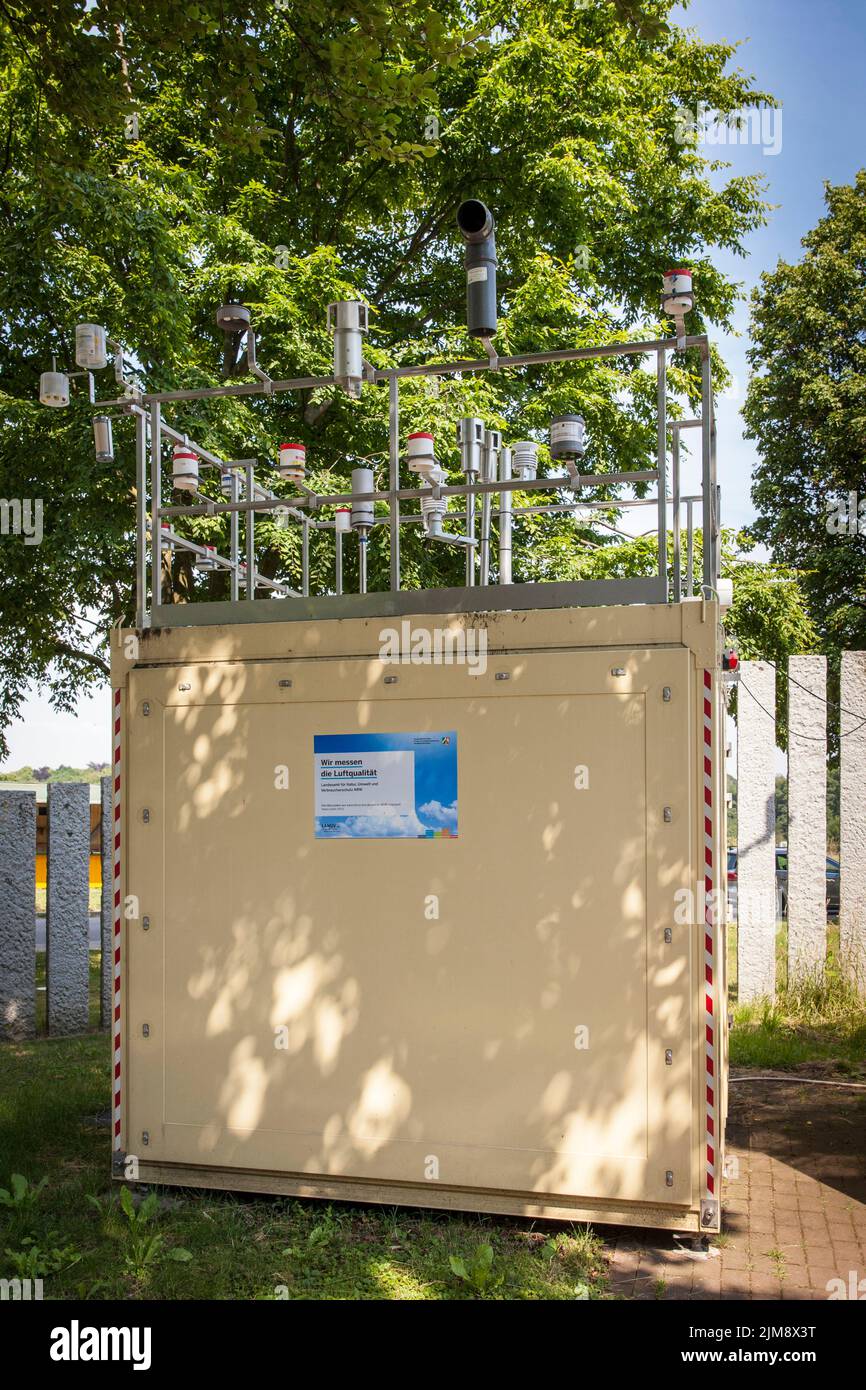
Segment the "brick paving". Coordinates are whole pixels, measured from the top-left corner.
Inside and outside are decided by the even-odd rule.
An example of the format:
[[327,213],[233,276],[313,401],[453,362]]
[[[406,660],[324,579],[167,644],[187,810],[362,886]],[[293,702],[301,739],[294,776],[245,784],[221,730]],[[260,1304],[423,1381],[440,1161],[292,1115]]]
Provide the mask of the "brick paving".
[[[847,1289],[863,1280],[860,1297],[866,1297],[866,1092],[800,1083],[757,1082],[731,1085],[727,1135],[727,1173],[723,1187],[723,1232],[708,1256],[699,1255],[669,1233],[623,1230],[611,1241],[610,1270],[612,1291],[628,1298],[677,1300],[754,1299],[793,1301],[828,1299],[828,1280],[842,1279]],[[828,1076],[820,1067],[812,1067],[808,1074]]]

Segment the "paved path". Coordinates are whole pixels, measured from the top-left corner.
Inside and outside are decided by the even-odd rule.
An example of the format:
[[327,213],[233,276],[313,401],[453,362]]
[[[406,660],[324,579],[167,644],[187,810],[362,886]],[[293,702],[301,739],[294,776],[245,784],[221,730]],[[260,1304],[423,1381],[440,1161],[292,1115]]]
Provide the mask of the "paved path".
[[[830,1282],[841,1279],[848,1292],[861,1280],[860,1298],[866,1296],[866,1092],[806,1083],[805,1076],[824,1079],[835,1074],[818,1065],[797,1069],[804,1079],[790,1083],[753,1081],[732,1084],[728,1131],[728,1175],[723,1188],[723,1236],[714,1254],[699,1258],[666,1235],[629,1230],[614,1239],[610,1273],[613,1291],[629,1297],[644,1299],[737,1299],[826,1300],[839,1287]],[[844,1079],[866,1083],[865,1073]]]

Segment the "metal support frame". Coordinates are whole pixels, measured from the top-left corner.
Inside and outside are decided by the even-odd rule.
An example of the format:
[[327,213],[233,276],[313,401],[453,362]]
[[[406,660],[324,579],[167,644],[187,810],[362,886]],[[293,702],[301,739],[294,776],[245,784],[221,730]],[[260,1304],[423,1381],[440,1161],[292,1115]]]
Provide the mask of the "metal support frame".
[[[387,613],[437,611],[469,611],[478,605],[455,590],[401,591],[400,526],[421,521],[416,512],[401,512],[402,501],[418,501],[430,489],[400,486],[400,432],[399,381],[405,377],[439,376],[629,356],[655,356],[657,384],[657,444],[655,468],[628,472],[514,479],[507,445],[501,449],[501,469],[492,470],[493,450],[485,444],[481,475],[467,475],[464,483],[442,486],[438,495],[465,497],[465,536],[451,538],[466,547],[466,590],[479,582],[487,588],[484,603],[487,608],[549,606],[551,599],[568,604],[668,602],[668,504],[672,506],[673,553],[672,600],[693,593],[694,543],[693,502],[701,501],[704,544],[702,587],[715,590],[719,567],[718,498],[710,349],[706,336],[687,338],[686,347],[699,349],[701,357],[701,417],[684,420],[668,419],[667,355],[678,348],[676,339],[615,343],[605,346],[368,370],[367,380],[388,385],[388,488],[354,497],[349,493],[319,495],[306,484],[297,484],[298,497],[282,498],[255,483],[256,460],[233,461],[243,469],[243,490],[236,470],[227,501],[206,499],[185,505],[163,505],[160,450],[163,436],[188,445],[205,465],[225,473],[231,465],[165,423],[161,405],[224,396],[269,395],[334,385],[334,378],[264,379],[218,387],[142,394],[136,404],[125,398],[104,403],[136,414],[136,560],[137,620],[139,627],[161,624],[185,625],[212,620],[203,610],[219,610],[226,622],[225,603],[164,606],[161,591],[162,556],[166,542],[200,552],[202,548],[173,532],[163,537],[162,523],[176,516],[229,515],[230,620],[273,619],[346,616],[347,600],[362,598],[365,612]],[[565,585],[547,582],[525,585],[511,584],[513,519],[545,511],[596,510],[654,505],[657,509],[658,569],[654,578],[625,581],[597,580]],[[335,595],[310,596],[310,529],[336,529],[331,521],[313,519],[323,506],[346,506],[355,501],[387,502],[388,515],[376,517],[374,525],[388,525],[390,546],[390,590],[368,596],[366,538],[359,535],[359,596],[343,595],[343,532],[335,534]],[[257,574],[255,562],[255,513],[280,508],[302,527],[302,593]],[[681,498],[681,429],[698,428],[701,433],[702,492],[700,498]],[[638,483],[656,483],[655,497],[578,500],[576,494]],[[575,500],[514,508],[513,492],[567,491]],[[499,521],[498,584],[490,588],[491,521],[495,514]],[[267,587],[288,598],[289,603],[253,604],[257,587]],[[682,579],[681,503],[687,506],[686,575]],[[241,598],[240,515],[244,515],[245,598]],[[147,471],[148,439],[150,451],[150,545],[147,539],[148,504]],[[667,486],[668,433],[672,457],[671,494]],[[481,510],[481,538],[475,537],[479,498]],[[475,550],[479,550],[479,572],[475,568]]]
[[660,349],[656,352],[657,368],[657,530],[658,552],[658,574],[667,589],[667,381],[667,359],[664,351]]

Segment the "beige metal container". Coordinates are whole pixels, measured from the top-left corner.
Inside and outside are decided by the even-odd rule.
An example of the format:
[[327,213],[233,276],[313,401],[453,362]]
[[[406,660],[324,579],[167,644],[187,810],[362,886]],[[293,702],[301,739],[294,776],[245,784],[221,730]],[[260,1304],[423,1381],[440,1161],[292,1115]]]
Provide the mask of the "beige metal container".
[[[116,721],[118,967],[115,1075],[115,1173],[144,1181],[707,1231],[718,1230],[726,1060],[723,927],[704,915],[703,891],[724,889],[719,606],[695,599],[677,604],[411,618],[408,634],[471,631],[475,664],[384,664],[382,632],[402,619],[263,622],[181,628],[115,636],[113,659]],[[458,834],[424,839],[315,838],[313,738],[358,733],[437,733],[457,732]]]

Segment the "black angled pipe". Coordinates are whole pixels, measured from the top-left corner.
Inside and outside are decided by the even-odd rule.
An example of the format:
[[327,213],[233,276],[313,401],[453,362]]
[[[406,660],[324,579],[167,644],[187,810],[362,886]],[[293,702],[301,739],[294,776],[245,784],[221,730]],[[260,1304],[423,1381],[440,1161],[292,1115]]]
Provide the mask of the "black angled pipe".
[[487,207],[479,200],[469,199],[460,204],[457,214],[457,224],[466,244],[465,263],[467,274],[467,323],[470,335],[481,338],[493,337],[497,328],[497,314],[495,224],[493,216]]

